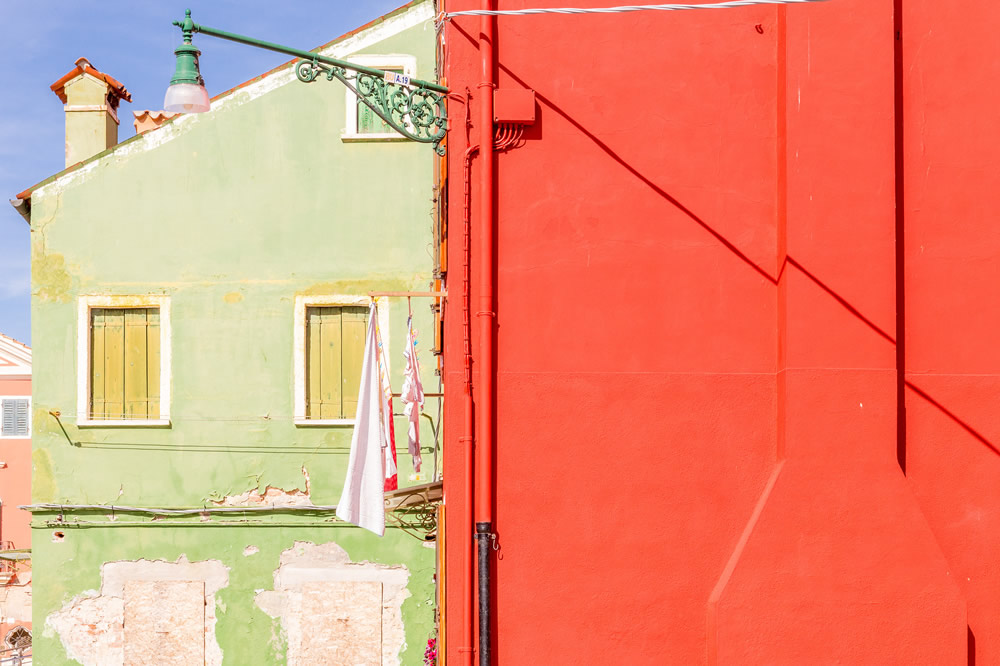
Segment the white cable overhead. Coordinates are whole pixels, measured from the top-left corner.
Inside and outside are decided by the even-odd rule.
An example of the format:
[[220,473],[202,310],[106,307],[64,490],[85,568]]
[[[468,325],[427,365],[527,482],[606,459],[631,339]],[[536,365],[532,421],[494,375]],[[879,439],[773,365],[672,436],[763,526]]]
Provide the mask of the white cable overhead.
[[706,9],[727,9],[753,5],[790,4],[797,4],[819,2],[824,2],[829,0],[730,0],[722,2],[701,4],[673,4],[629,5],[599,8],[532,8],[517,10],[469,10],[443,13],[443,18],[448,19],[461,16],[517,16],[547,14],[597,14],[622,13],[640,11],[676,11]]

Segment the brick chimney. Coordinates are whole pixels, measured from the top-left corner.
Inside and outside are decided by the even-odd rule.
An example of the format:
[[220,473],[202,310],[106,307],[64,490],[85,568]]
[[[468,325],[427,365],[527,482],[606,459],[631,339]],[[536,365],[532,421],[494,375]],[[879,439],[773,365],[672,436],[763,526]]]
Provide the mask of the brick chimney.
[[131,95],[122,84],[110,76],[95,69],[87,59],[82,57],[77,60],[73,69],[50,86],[64,104],[66,123],[66,167],[82,161],[117,144],[119,123],[118,109],[121,99],[131,102]]

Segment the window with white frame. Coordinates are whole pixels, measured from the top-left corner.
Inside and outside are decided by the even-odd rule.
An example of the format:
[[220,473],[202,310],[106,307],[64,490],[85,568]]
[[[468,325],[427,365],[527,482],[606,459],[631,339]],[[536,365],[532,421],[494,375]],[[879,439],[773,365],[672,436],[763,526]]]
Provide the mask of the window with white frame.
[[5,396],[0,399],[0,437],[9,438],[29,438],[31,434],[31,397],[15,397]]
[[[345,129],[341,138],[348,140],[405,139],[402,135],[395,131],[353,92],[346,88]],[[348,59],[352,63],[391,72],[399,73],[409,77],[416,77],[416,58],[408,55],[366,55],[352,57]]]
[[[353,425],[355,417],[367,330],[370,298],[364,296],[336,295],[299,295],[295,299],[294,344],[294,422],[299,425]],[[379,310],[379,324],[384,352],[388,354],[387,307]]]
[[169,425],[170,391],[170,320],[169,297],[160,295],[138,296],[85,296],[80,298],[78,320],[78,425],[91,426],[129,425]]

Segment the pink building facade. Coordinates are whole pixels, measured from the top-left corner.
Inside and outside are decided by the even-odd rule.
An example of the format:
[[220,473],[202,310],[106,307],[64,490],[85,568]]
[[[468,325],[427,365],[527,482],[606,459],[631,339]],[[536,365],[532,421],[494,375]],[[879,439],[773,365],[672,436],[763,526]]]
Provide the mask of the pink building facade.
[[32,469],[31,456],[31,373],[32,353],[29,347],[0,333],[0,661],[10,658],[30,643],[31,615],[30,514],[16,507],[30,503],[30,490]]

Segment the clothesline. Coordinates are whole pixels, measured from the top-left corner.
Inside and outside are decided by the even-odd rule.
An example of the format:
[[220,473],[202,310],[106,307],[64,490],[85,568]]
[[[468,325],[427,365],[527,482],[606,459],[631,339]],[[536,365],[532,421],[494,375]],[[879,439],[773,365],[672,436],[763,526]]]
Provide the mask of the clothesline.
[[368,294],[370,298],[389,297],[403,297],[407,298],[414,297],[422,297],[443,298],[447,296],[447,291],[429,291],[423,292],[391,291],[379,292],[373,291]]

